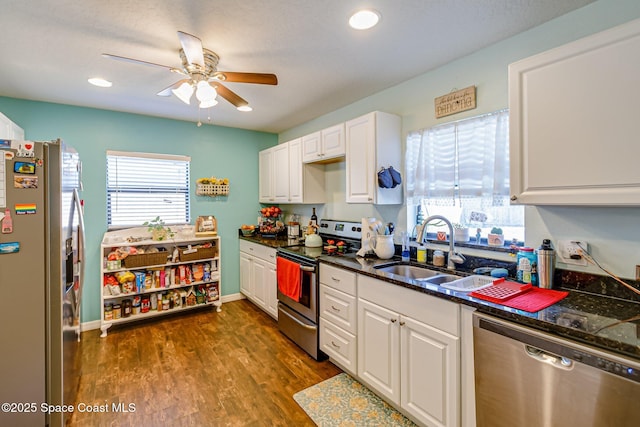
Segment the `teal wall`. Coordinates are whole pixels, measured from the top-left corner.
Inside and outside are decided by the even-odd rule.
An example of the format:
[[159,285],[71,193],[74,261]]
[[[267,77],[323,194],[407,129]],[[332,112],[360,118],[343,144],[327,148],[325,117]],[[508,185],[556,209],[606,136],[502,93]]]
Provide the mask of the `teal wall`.
[[[212,214],[217,217],[222,247],[222,295],[239,293],[239,267],[237,230],[242,223],[254,223],[258,210],[258,151],[276,145],[278,137],[274,134],[207,125],[197,127],[195,123],[94,109],[0,97],[0,111],[25,130],[25,138],[32,140],[47,140],[60,138],[77,149],[83,162],[83,176],[87,242],[86,283],[83,298],[82,321],[87,322],[100,319],[100,253],[99,246],[106,228],[106,150],[114,150],[174,154],[191,156],[192,220],[199,215]],[[230,195],[224,198],[213,198],[195,195],[195,179],[208,176],[227,177],[230,181]]]

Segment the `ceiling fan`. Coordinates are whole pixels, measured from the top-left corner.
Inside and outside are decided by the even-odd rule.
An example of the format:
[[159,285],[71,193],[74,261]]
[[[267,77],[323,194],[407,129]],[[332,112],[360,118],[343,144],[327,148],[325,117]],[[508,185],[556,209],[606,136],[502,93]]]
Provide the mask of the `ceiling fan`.
[[177,68],[111,54],[102,53],[102,56],[107,58],[168,69],[170,71],[181,75],[185,77],[156,94],[160,96],[169,96],[173,94],[185,103],[189,104],[194,92],[200,108],[208,108],[217,104],[217,95],[225,99],[241,111],[252,111],[248,102],[225,86],[220,82],[230,82],[277,85],[277,78],[276,74],[237,72],[217,71],[219,57],[216,53],[203,47],[201,40],[197,37],[178,30],[178,36],[182,47],[179,52],[182,63],[181,67]]

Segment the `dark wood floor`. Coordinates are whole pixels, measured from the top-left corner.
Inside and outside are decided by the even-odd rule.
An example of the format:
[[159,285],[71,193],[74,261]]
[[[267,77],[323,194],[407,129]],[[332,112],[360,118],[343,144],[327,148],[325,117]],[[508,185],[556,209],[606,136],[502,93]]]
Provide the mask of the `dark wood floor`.
[[[292,398],[292,394],[340,373],[339,369],[328,361],[317,362],[280,333],[274,320],[246,300],[223,304],[221,313],[206,310],[111,329],[106,338],[99,338],[99,330],[89,331],[82,335],[82,374],[77,402],[89,405],[106,405],[110,411],[105,413],[74,412],[70,426],[314,426],[312,422]],[[113,413],[112,403],[135,406],[135,412]]]

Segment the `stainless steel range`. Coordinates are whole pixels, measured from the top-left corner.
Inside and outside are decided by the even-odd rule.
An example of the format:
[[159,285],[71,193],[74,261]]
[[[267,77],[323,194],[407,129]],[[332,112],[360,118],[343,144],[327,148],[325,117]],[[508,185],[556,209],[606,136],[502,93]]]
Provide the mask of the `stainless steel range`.
[[[347,248],[346,254],[353,253],[359,249],[361,242],[361,222],[345,221],[322,219],[319,224],[320,235],[324,243],[323,247],[307,247],[301,245],[282,247],[277,249],[278,289],[278,324],[280,331],[301,347],[315,359],[320,361],[327,356],[319,350],[319,338],[318,327],[320,310],[318,306],[319,296],[318,260],[321,255],[330,255],[323,249],[328,240],[343,241]],[[335,250],[331,255],[336,256],[345,256]]]

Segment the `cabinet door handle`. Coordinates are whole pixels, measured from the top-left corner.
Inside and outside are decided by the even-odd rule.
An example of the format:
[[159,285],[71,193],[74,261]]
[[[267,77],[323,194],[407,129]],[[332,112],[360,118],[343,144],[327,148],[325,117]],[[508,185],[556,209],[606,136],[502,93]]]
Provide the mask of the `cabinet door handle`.
[[398,320],[394,318],[393,318],[389,320],[392,322],[390,323],[394,323]]
[[331,279],[335,282],[340,282],[340,279],[333,276],[331,276]]
[[403,321],[402,320],[399,324],[401,325],[399,326],[404,326],[406,323]]
[[372,201],[372,197],[368,197],[368,201]]
[[332,346],[337,347],[335,348],[340,348],[340,345],[338,345],[333,341],[331,341]]
[[331,304],[331,308],[335,311],[340,312],[341,310],[332,305]]
[[510,199],[512,201],[513,201],[517,200],[517,196],[516,195],[512,195]]

